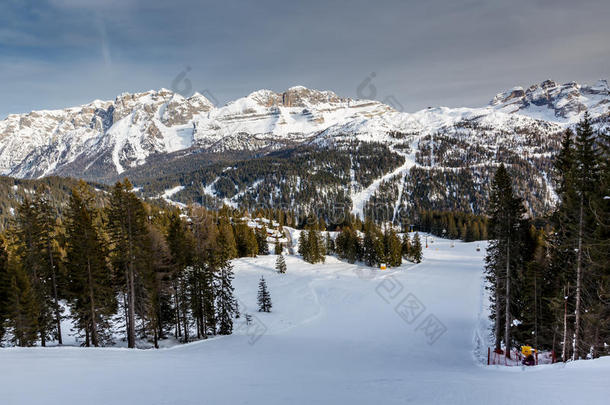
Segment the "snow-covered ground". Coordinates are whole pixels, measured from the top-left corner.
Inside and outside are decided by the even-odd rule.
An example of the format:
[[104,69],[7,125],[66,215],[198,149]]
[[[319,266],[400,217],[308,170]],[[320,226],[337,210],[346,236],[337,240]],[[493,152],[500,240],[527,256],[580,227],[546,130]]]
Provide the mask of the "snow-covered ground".
[[[528,368],[485,367],[479,354],[485,352],[487,339],[482,282],[483,251],[476,252],[474,243],[456,243],[452,249],[449,241],[437,239],[425,252],[425,261],[419,265],[405,264],[401,268],[381,271],[344,263],[330,257],[324,265],[310,265],[293,256],[287,256],[288,274],[281,275],[274,272],[275,256],[235,260],[235,290],[241,302],[241,310],[254,316],[252,324],[247,327],[240,318],[235,335],[159,350],[61,348],[0,349],[0,404],[12,404],[229,404],[511,404],[537,403],[560,404],[606,404],[610,395],[610,358]],[[263,315],[255,311],[257,282],[262,275],[267,280],[273,304],[273,313]]]

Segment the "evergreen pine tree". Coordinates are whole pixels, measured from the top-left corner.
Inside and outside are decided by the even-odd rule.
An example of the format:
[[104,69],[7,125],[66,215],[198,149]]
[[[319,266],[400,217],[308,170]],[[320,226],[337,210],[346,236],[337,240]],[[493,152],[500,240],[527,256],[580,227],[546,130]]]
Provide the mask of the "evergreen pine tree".
[[6,318],[8,303],[8,298],[9,288],[11,280],[9,273],[8,260],[8,254],[5,248],[5,244],[2,238],[0,236],[0,342],[2,341],[5,333],[4,326]]
[[193,220],[191,225],[195,242],[192,271],[190,273],[190,303],[193,317],[195,321],[198,338],[206,337],[217,333],[216,311],[215,306],[217,289],[216,282],[220,268],[225,264],[227,255],[226,249],[221,249],[218,244],[219,240],[219,231],[214,216],[203,208],[194,208],[191,213]]
[[364,262],[369,266],[377,267],[384,258],[383,236],[382,235],[378,228],[369,217],[364,224],[364,237],[362,243],[362,257]]
[[411,249],[412,249],[410,239],[408,233],[405,233],[403,236],[401,248],[401,252],[403,257],[409,260],[412,254]]
[[326,255],[325,243],[320,232],[316,226],[308,231],[307,242],[308,246],[306,250],[308,254],[308,259],[306,260],[312,264],[325,261],[325,253]]
[[[522,218],[524,211],[522,200],[514,195],[510,177],[504,166],[500,165],[493,179],[490,199],[489,214],[493,240],[489,243],[486,259],[486,271],[493,295],[492,300],[492,317],[495,327],[495,349],[499,352],[502,336],[504,339],[507,357],[509,356],[512,342],[510,332],[513,317],[515,301],[510,301],[514,294],[510,288],[518,286],[515,281],[517,268],[522,262],[524,252],[519,239],[523,228]],[[504,320],[504,332],[500,325]]]
[[[38,317],[37,322],[41,345],[45,346],[47,340],[53,337],[54,321],[54,307],[50,269],[45,263],[47,258],[41,246],[42,233],[37,203],[27,196],[17,209],[15,234],[16,252],[19,259],[18,263],[29,279],[28,287],[34,296],[33,306],[37,309]],[[24,288],[26,284],[20,283]]]
[[132,191],[132,185],[126,178],[123,183],[117,182],[113,188],[110,199],[110,203],[107,209],[109,237],[112,243],[112,255],[117,275],[122,275],[119,279],[126,300],[125,304],[126,310],[126,333],[129,348],[135,348],[136,328],[136,310],[143,307],[138,302],[138,293],[146,293],[142,287],[143,278],[139,271],[141,265],[146,259],[148,238],[147,215],[141,200]]
[[171,214],[168,231],[167,240],[171,258],[172,273],[171,278],[174,307],[174,312],[175,334],[176,338],[181,338],[185,342],[189,342],[189,326],[188,277],[188,272],[193,264],[194,248],[195,243],[192,234],[187,227],[184,221],[176,214]]
[[221,335],[228,335],[232,333],[233,329],[233,317],[235,317],[237,313],[237,302],[234,297],[234,290],[232,283],[234,277],[231,263],[227,261],[220,267],[217,284],[216,303],[216,307],[217,313],[216,317],[218,325],[218,333]]
[[335,253],[335,242],[330,234],[330,232],[326,232],[326,239],[325,237],[326,243],[326,253],[330,255]]
[[144,322],[144,333],[152,338],[155,349],[159,347],[158,342],[165,337],[165,328],[172,323],[172,314],[170,288],[172,267],[171,260],[171,256],[167,242],[160,229],[153,224],[149,224],[148,229],[148,251],[147,258],[142,270],[144,281],[144,287],[148,293],[140,295],[142,309],[138,312],[143,314]]
[[610,216],[610,190],[610,130],[600,134],[598,141],[600,147],[600,184],[593,196],[590,207],[596,224],[595,229],[592,233],[589,248],[589,255],[591,260],[590,279],[594,281],[590,287],[590,296],[596,298],[589,301],[589,308],[585,315],[587,324],[586,331],[583,336],[588,337],[588,345],[591,349],[591,356],[595,358],[605,354],[610,354],[606,343],[610,334],[610,281],[610,221],[607,220]]
[[596,220],[590,208],[596,192],[599,188],[599,172],[600,168],[599,159],[599,152],[596,144],[595,133],[592,127],[588,113],[585,113],[584,119],[577,126],[575,148],[576,161],[575,172],[576,176],[575,187],[578,197],[578,210],[575,234],[576,234],[576,278],[574,331],[573,346],[573,361],[585,356],[588,349],[585,345],[581,344],[583,329],[581,318],[584,312],[583,308],[586,304],[584,296],[586,286],[590,279],[590,264],[589,260],[591,240],[589,234],[596,226]]
[[304,261],[310,262],[311,260],[310,244],[308,238],[309,234],[307,231],[303,230],[300,233],[299,238],[298,245],[298,252],[302,257]]
[[255,232],[258,249],[258,254],[261,255],[268,255],[269,253],[269,249],[267,239],[267,230],[265,226],[260,227],[262,228],[257,228]]
[[232,227],[227,217],[221,217],[219,221],[218,230],[218,242],[219,250],[222,256],[222,261],[230,260],[237,257],[237,248],[235,239]]
[[476,241],[481,240],[481,233],[480,229],[481,229],[480,223],[478,220],[472,222],[472,228],[471,237],[473,241]]
[[56,256],[55,241],[57,224],[55,219],[56,215],[48,199],[39,194],[34,202],[37,211],[38,233],[36,236],[40,254],[40,260],[44,263],[45,271],[48,276],[49,294],[53,300],[52,305],[52,311],[54,316],[55,328],[55,333],[59,345],[63,344],[61,326],[61,308],[59,304],[59,281],[58,266],[59,260]]
[[455,220],[453,215],[449,215],[448,218],[447,230],[447,234],[450,239],[456,239],[459,237],[458,230],[456,225]]
[[271,312],[272,305],[270,297],[264,277],[260,277],[258,293],[257,299],[258,303],[258,312]]
[[411,250],[411,260],[415,262],[416,263],[420,263],[423,259],[423,253],[421,240],[419,235],[420,234],[416,232],[414,236],[412,245]]
[[94,197],[90,188],[87,184],[82,181],[73,189],[70,199],[67,214],[67,257],[69,304],[76,329],[84,331],[86,338],[84,344],[88,346],[98,346],[104,343],[105,338],[110,334],[110,317],[116,312],[116,293],[114,289],[111,271],[106,261],[107,251],[97,226],[97,213],[94,207]]
[[283,252],[283,247],[281,242],[280,241],[278,236],[276,236],[275,239],[275,244],[274,253],[277,255],[281,255]]
[[461,227],[460,235],[460,239],[464,241],[469,241],[468,234],[468,227],[466,222],[464,222]]
[[[556,186],[559,202],[551,218],[554,230],[550,237],[549,244],[550,258],[548,267],[550,273],[555,275],[550,283],[554,286],[554,293],[551,299],[551,305],[561,325],[561,358],[567,362],[569,351],[568,339],[570,334],[567,319],[568,308],[571,304],[568,292],[574,284],[573,276],[576,261],[575,248],[575,231],[577,220],[576,216],[578,201],[575,185],[575,161],[572,130],[567,129],[561,142],[561,148],[554,162]],[[569,312],[573,312],[572,307]]]
[[255,257],[258,253],[258,245],[255,233],[246,223],[240,223],[235,226],[235,239],[237,247],[238,257]]
[[335,245],[337,254],[339,258],[347,260],[350,263],[354,263],[361,258],[361,252],[362,248],[360,239],[354,229],[347,225],[346,224],[341,230],[336,239]]
[[386,227],[383,237],[384,251],[384,259],[388,266],[397,267],[401,265],[402,261],[402,244],[396,233],[392,227]]
[[283,255],[279,254],[277,257],[275,267],[277,271],[277,272],[282,274],[286,273],[287,268],[284,257]]
[[39,317],[39,310],[36,301],[36,296],[35,292],[32,288],[28,276],[21,267],[17,267],[10,273],[10,281],[8,291],[6,310],[6,316],[8,319],[7,325],[10,329],[12,333],[12,342],[18,346],[23,347],[32,346],[35,344],[39,327],[38,323]]
[[218,324],[218,333],[222,335],[227,335],[232,333],[233,329],[233,318],[239,317],[238,304],[234,296],[234,289],[232,283],[234,277],[233,268],[230,260],[235,249],[235,242],[229,236],[228,220],[225,225],[227,232],[222,231],[223,225],[223,221],[221,221],[217,242],[217,248],[219,260],[217,265],[219,268],[216,284],[216,291],[215,295],[216,301],[216,320]]

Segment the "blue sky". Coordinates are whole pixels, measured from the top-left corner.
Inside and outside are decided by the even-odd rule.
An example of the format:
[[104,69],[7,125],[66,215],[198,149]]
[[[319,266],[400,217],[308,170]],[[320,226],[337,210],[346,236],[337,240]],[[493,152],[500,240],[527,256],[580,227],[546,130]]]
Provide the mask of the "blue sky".
[[263,88],[279,91],[298,84],[313,88],[332,90],[343,96],[357,97],[359,85],[374,72],[375,98],[382,100],[391,96],[408,112],[431,106],[473,106],[486,104],[497,92],[519,85],[525,86],[549,78],[562,82],[572,81],[589,82],[610,77],[610,1],[586,1],[543,0],[515,1],[331,1],[234,1],[46,0],[39,1],[3,0],[0,4],[0,120],[8,114],[79,105],[95,99],[112,99],[119,93],[171,87],[179,73],[190,82],[193,90],[205,90],[221,103],[246,95],[252,91]]

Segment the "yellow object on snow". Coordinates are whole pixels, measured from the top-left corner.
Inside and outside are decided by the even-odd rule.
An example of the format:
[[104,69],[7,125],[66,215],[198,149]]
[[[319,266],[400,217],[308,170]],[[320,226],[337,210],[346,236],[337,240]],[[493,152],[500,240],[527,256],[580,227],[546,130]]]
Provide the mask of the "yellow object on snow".
[[522,354],[526,357],[530,355],[531,354],[536,353],[536,349],[535,349],[530,346],[522,346],[521,349]]

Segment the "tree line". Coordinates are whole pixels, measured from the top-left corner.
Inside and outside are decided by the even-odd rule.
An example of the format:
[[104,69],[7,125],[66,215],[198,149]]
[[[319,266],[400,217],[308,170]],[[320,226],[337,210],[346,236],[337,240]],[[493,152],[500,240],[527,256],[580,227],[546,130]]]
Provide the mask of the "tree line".
[[488,220],[486,216],[456,211],[423,210],[418,213],[419,223],[417,226],[419,231],[426,232],[436,236],[452,239],[459,239],[466,242],[470,242],[488,239]]
[[382,229],[370,219],[366,219],[361,232],[357,230],[349,223],[344,223],[334,241],[327,233],[327,250],[350,263],[361,261],[372,267],[378,267],[382,264],[392,267],[401,266],[403,258],[419,264],[423,258],[422,245],[418,232],[412,238],[406,232],[401,239],[393,227],[387,226]]
[[558,202],[554,211],[542,227],[534,227],[531,218],[526,217],[523,201],[513,190],[511,175],[503,165],[499,167],[493,180],[489,207],[489,230],[491,239],[486,260],[486,271],[492,304],[491,313],[496,351],[500,352],[518,345],[527,344],[540,349],[554,350],[564,361],[597,357],[608,354],[607,342],[610,337],[610,229],[609,217],[610,174],[609,165],[610,141],[607,133],[595,133],[586,114],[584,119],[577,125],[575,135],[570,129],[565,132],[560,151],[554,163]]

